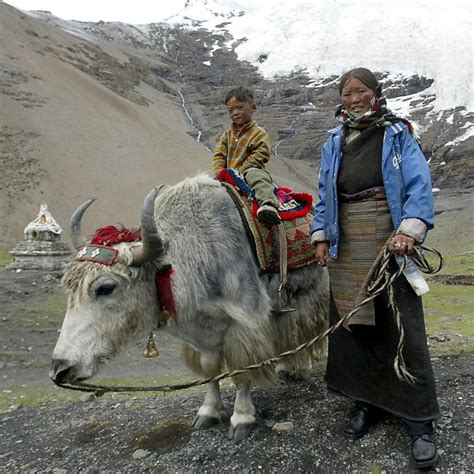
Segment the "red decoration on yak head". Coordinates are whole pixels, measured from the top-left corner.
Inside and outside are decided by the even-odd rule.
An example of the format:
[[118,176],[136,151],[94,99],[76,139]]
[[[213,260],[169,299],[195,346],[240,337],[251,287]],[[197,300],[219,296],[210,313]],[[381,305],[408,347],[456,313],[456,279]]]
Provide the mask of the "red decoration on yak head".
[[100,245],[110,247],[116,244],[121,243],[128,243],[140,241],[141,239],[140,233],[136,231],[128,229],[120,229],[114,226],[107,226],[100,229],[98,229],[92,238],[90,243],[93,245]]
[[[116,244],[121,243],[131,243],[140,241],[141,237],[139,232],[128,229],[120,229],[114,226],[107,226],[97,230],[92,238],[89,246],[84,247],[84,254],[89,249],[95,249],[99,251],[100,246],[105,247],[111,247]],[[159,297],[161,309],[165,311],[176,320],[176,309],[171,284],[171,278],[173,271],[171,265],[166,265],[157,270],[155,280],[156,286]],[[77,259],[82,260],[90,260],[109,265],[112,265],[115,259],[116,254],[113,259],[109,261],[104,261],[81,256]]]

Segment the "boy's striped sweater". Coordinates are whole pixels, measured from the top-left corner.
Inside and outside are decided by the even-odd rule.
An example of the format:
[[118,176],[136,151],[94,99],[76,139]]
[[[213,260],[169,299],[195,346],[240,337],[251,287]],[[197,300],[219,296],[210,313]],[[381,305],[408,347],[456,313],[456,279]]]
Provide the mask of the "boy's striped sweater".
[[252,121],[243,126],[240,130],[237,130],[234,125],[223,133],[215,149],[213,157],[213,170],[216,175],[221,170],[227,168],[231,168],[243,173],[250,168],[256,168],[265,169],[265,163],[267,163],[270,157],[270,144],[268,136],[265,130],[258,125],[256,121]]

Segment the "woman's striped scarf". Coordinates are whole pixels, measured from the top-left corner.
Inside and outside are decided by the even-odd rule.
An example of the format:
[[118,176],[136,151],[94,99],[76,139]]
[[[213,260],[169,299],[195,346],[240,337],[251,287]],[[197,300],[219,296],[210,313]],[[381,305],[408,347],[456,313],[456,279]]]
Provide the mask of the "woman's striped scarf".
[[371,100],[371,109],[361,115],[354,114],[350,111],[346,110],[342,104],[338,106],[335,114],[336,120],[350,128],[365,128],[371,126],[388,126],[400,121],[405,123],[414,139],[420,144],[420,138],[416,133],[412,124],[406,119],[395,115],[387,106],[387,101],[385,95],[378,98],[374,96]]

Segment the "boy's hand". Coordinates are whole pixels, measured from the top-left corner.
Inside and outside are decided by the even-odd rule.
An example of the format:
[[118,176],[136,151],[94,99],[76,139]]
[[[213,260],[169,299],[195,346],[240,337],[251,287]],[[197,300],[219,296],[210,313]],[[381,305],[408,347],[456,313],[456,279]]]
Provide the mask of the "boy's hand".
[[221,168],[215,168],[213,171],[216,178],[225,168],[223,167]]

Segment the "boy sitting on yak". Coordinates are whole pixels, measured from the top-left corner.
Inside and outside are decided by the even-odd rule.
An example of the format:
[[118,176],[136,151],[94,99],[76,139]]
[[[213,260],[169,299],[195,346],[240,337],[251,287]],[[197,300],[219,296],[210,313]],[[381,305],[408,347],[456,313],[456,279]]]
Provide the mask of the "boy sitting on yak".
[[228,92],[224,102],[227,108],[231,121],[231,127],[223,133],[215,149],[213,157],[213,170],[216,176],[223,170],[228,168],[233,169],[240,173],[253,191],[259,206],[257,217],[260,221],[268,225],[278,225],[281,219],[278,212],[279,202],[275,194],[272,179],[265,166],[270,157],[270,144],[267,132],[254,121],[252,115],[257,110],[252,90],[242,87],[238,87]]

